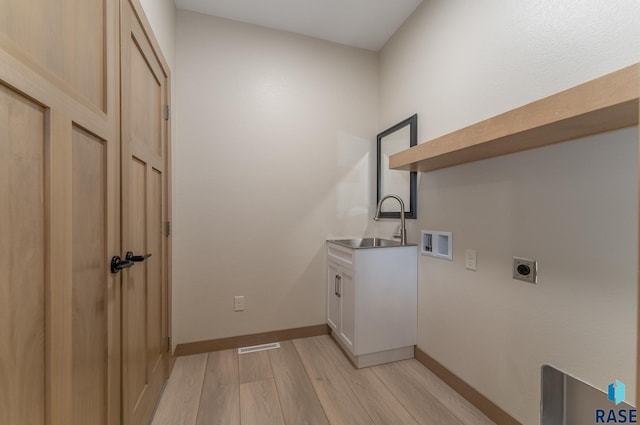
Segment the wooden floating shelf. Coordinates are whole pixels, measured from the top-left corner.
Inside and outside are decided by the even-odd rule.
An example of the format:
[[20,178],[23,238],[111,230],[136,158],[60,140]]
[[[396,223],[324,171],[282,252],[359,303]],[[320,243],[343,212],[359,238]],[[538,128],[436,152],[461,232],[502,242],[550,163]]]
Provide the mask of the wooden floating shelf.
[[639,121],[640,64],[636,64],[577,86],[432,140],[390,156],[390,168],[424,172],[517,152],[636,125]]

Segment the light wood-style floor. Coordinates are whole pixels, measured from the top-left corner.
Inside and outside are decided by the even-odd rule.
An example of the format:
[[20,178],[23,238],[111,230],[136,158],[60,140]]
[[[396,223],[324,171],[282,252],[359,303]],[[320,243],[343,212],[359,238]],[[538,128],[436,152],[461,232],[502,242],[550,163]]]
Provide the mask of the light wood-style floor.
[[365,424],[386,425],[419,424],[432,425],[495,425],[490,420],[414,359],[356,370],[329,335],[282,342],[280,349],[238,355],[236,349],[178,358],[155,415],[152,425],[355,425]]

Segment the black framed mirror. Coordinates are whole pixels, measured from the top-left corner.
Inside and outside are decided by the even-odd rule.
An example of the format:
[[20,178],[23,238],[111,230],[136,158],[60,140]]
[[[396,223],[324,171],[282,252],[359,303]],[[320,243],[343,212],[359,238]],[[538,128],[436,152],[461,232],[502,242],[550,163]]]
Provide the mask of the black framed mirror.
[[[398,195],[403,201],[405,205],[405,218],[414,220],[417,216],[416,203],[417,173],[400,170],[389,170],[389,157],[398,152],[417,145],[417,114],[414,115],[393,126],[377,135],[377,192],[376,207],[382,197],[391,194]],[[380,218],[400,218],[400,205],[396,202],[385,202],[380,213]]]

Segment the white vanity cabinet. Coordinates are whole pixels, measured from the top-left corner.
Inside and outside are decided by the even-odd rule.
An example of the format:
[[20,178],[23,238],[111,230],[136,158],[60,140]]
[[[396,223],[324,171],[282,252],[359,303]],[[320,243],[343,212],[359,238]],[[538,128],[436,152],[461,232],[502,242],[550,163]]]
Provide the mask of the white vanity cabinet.
[[327,321],[337,342],[341,345],[356,367],[364,367],[413,357],[417,334],[417,246],[402,246],[366,248],[350,248],[333,241],[327,241]]

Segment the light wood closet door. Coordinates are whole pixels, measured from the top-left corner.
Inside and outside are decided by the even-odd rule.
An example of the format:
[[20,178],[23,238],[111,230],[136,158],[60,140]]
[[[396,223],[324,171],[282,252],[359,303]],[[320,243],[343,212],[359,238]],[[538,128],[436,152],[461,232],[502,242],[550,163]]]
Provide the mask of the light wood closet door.
[[139,256],[151,254],[149,258],[124,271],[123,292],[123,379],[124,423],[128,425],[145,425],[149,423],[157,400],[167,376],[169,351],[168,342],[167,277],[167,238],[163,233],[167,212],[167,122],[164,116],[164,107],[167,102],[167,76],[138,17],[128,1],[123,1],[121,46],[122,68],[122,153],[123,251],[130,251]]
[[117,129],[118,60],[116,54],[118,31],[116,2],[104,0],[0,0],[0,342],[0,425],[116,425],[120,423],[120,342],[119,277],[110,273],[107,266],[111,256],[119,253],[119,136]]

